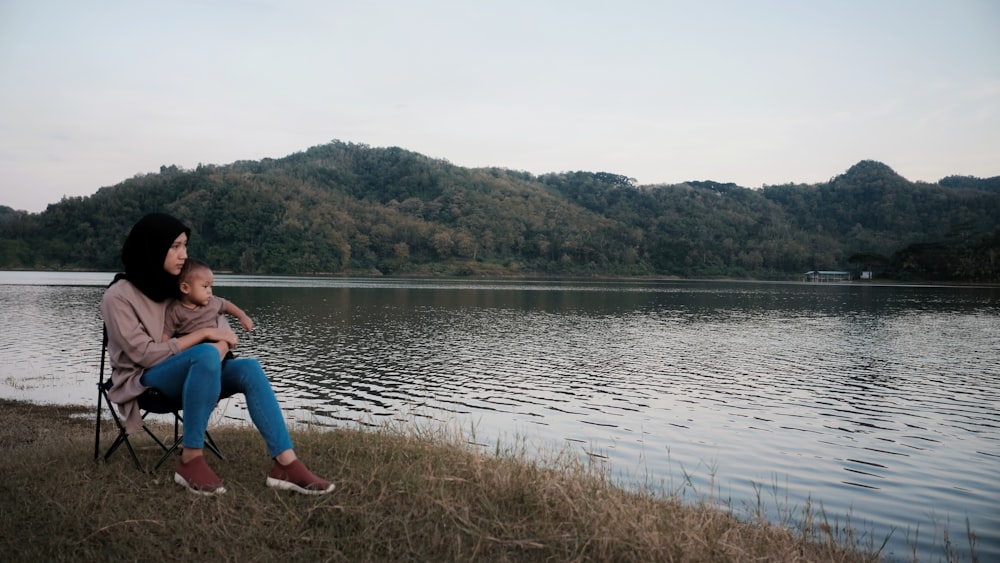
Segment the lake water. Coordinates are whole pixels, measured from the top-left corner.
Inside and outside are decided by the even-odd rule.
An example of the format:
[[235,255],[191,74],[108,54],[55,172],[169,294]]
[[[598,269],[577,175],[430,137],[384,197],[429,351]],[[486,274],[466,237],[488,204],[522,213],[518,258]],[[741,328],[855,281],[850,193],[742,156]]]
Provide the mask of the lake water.
[[[1000,559],[1000,289],[842,284],[690,282],[607,282],[386,280],[218,276],[216,292],[242,306],[258,323],[251,337],[241,333],[240,354],[260,357],[291,420],[336,427],[387,423],[458,427],[484,449],[521,442],[543,451],[567,448],[605,467],[624,484],[646,484],[731,506],[738,515],[755,511],[758,502],[772,519],[800,512],[807,503],[881,542],[888,535],[887,557],[907,558],[914,546],[926,561],[943,557],[945,533],[961,557],[969,557],[966,520],[978,537],[975,551],[983,562]],[[100,351],[99,298],[111,274],[0,272],[0,396],[41,402],[93,404]],[[225,418],[246,420],[244,405],[234,398],[223,403]]]

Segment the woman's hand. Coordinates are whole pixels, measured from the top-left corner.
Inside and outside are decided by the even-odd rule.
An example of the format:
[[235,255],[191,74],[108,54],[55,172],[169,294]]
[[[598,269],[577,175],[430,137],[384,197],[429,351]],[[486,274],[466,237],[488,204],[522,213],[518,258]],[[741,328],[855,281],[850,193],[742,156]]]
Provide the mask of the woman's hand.
[[209,328],[203,329],[207,333],[203,339],[205,341],[227,345],[227,351],[230,349],[235,348],[238,342],[238,337],[233,331],[228,328]]
[[235,333],[230,328],[209,328],[204,330],[208,332],[205,336],[205,340],[211,343],[219,351],[220,359],[224,359],[227,354],[232,349],[236,347],[238,339]]
[[197,330],[191,333],[177,338],[178,346],[179,350],[186,350],[200,343],[211,343],[219,349],[220,353],[220,357],[224,357],[231,349],[235,348],[238,342],[238,337],[231,329],[225,327],[223,328],[206,328]]

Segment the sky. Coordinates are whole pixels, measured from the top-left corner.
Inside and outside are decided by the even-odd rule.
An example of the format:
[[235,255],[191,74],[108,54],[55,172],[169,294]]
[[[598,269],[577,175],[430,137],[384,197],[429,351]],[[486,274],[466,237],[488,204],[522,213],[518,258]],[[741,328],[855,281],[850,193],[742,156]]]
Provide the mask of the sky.
[[1000,176],[1000,2],[993,0],[602,0],[173,0],[165,3],[128,0],[0,0],[0,205],[37,213],[66,197],[86,196],[140,174],[156,173],[162,165],[193,169],[199,165],[282,157],[336,140],[379,147],[396,146],[465,167],[501,167],[538,174],[579,170],[622,174],[646,185],[710,179],[752,188],[776,184],[825,182],[862,160],[880,160],[911,181],[935,182],[948,175]]

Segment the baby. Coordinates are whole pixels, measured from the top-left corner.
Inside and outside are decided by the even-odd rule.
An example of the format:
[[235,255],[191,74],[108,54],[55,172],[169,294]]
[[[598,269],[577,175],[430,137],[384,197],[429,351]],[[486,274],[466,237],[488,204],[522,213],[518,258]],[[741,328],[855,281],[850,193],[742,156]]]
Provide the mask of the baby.
[[204,262],[195,259],[187,258],[179,275],[179,285],[180,297],[167,307],[164,330],[164,340],[177,336],[181,336],[202,328],[211,328],[218,327],[220,323],[220,315],[227,314],[235,317],[246,331],[252,331],[253,321],[244,311],[231,302],[213,295],[212,288],[215,279],[211,268]]

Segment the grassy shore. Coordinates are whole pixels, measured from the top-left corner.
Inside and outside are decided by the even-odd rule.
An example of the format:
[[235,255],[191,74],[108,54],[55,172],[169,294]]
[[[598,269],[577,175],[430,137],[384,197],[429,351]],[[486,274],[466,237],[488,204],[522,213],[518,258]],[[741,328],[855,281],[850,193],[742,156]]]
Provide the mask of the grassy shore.
[[[204,498],[187,493],[172,482],[174,460],[168,460],[154,475],[137,471],[123,449],[106,464],[93,462],[94,414],[90,407],[46,406],[0,400],[0,447],[4,453],[0,468],[0,558],[9,561],[568,561],[876,561],[872,546],[851,545],[830,523],[815,521],[791,529],[762,522],[749,522],[708,506],[691,505],[663,492],[628,492],[615,487],[605,475],[568,455],[555,454],[547,461],[534,461],[517,452],[481,453],[462,446],[462,438],[387,429],[295,430],[297,450],[315,472],[335,481],[338,489],[330,496],[308,497],[267,489],[263,483],[270,462],[255,429],[238,426],[213,428],[213,435],[228,459],[208,459],[229,488],[222,497]],[[143,459],[150,463],[158,457],[151,440],[137,439]],[[106,424],[102,444],[111,444],[111,424]]]

